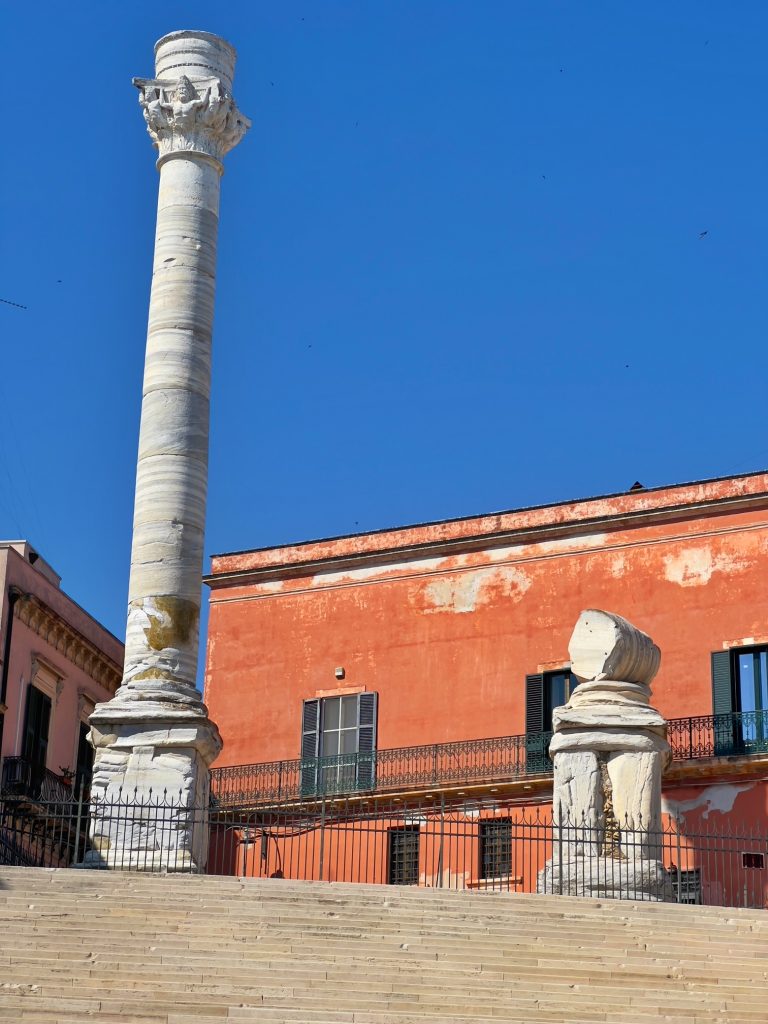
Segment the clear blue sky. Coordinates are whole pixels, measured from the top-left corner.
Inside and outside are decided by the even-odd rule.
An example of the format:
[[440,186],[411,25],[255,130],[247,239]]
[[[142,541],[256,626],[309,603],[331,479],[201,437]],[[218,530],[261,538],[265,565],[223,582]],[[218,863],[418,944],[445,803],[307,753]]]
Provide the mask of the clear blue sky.
[[0,306],[0,536],[27,536],[63,576],[65,588],[118,635],[123,636],[144,344],[158,175],[130,77],[152,74],[154,41],[169,30],[199,27],[228,37],[240,51],[234,94],[254,123],[250,136],[226,159],[220,236],[207,552],[234,550],[583,496],[756,469],[768,464],[765,393],[768,208],[768,5],[762,0],[647,0],[643,3],[451,0],[170,3],[5,3],[1,297],[29,307]]

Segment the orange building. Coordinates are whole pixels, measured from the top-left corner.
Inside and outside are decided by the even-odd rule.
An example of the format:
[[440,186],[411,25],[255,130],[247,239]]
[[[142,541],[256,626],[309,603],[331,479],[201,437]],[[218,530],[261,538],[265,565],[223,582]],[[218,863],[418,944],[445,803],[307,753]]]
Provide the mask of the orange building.
[[205,699],[226,743],[214,771],[214,789],[222,798],[283,801],[352,793],[479,797],[490,792],[527,805],[548,803],[552,789],[547,751],[552,708],[565,701],[571,686],[567,644],[579,611],[590,606],[617,612],[651,635],[662,651],[662,665],[653,687],[653,703],[669,721],[674,760],[665,780],[666,808],[697,825],[727,820],[729,827],[751,827],[766,820],[768,751],[768,472],[652,489],[273,548],[214,556],[207,582],[211,589]]

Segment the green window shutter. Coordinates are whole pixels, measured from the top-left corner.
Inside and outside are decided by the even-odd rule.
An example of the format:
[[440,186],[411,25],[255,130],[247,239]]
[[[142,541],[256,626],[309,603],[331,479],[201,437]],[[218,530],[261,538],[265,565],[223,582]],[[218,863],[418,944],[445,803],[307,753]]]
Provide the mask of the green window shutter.
[[711,653],[711,673],[712,677],[714,752],[715,756],[724,756],[734,753],[736,749],[736,724],[733,714],[733,666],[732,651],[726,650]]
[[35,713],[34,706],[36,703],[34,695],[36,691],[34,687],[30,684],[27,689],[25,708],[23,735],[22,756],[25,760],[32,761],[34,756],[35,740],[35,728],[34,721]]
[[47,758],[51,704],[51,700],[47,695],[40,693],[41,702],[39,724],[38,755],[40,767],[44,769],[47,763]]
[[364,692],[358,696],[358,745],[357,790],[372,790],[375,786],[375,777],[377,718],[377,693]]
[[45,767],[47,759],[48,738],[51,708],[51,701],[49,697],[30,683],[27,692],[24,732],[23,757],[36,767]]
[[30,684],[27,691],[24,730],[23,751],[22,755],[27,764],[24,770],[27,775],[26,783],[31,787],[31,794],[38,796],[43,781],[47,760],[48,742],[51,708],[51,700],[47,695]]
[[526,734],[539,733],[545,731],[544,716],[544,678],[543,674],[526,675]]
[[318,779],[318,756],[320,732],[320,699],[312,699],[304,701],[302,714],[301,759],[300,770],[301,780],[301,796],[312,796],[316,794]]
[[730,651],[718,651],[712,653],[711,658],[712,676],[713,714],[731,714],[733,710],[732,660]]
[[545,733],[544,710],[545,706],[544,695],[544,674],[534,674],[526,676],[526,740],[526,773],[540,773],[551,769],[551,763],[548,756],[549,739]]

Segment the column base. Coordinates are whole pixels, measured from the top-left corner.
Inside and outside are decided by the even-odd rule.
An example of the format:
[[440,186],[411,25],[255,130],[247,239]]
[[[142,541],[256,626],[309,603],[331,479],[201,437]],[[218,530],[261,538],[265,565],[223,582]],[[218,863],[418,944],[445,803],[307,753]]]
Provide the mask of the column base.
[[659,860],[645,859],[627,860],[619,857],[577,856],[560,860],[552,858],[539,873],[537,880],[537,892],[547,894],[585,896],[599,898],[663,902],[676,902],[670,874]]
[[174,710],[150,701],[119,706],[119,699],[98,707],[90,719],[92,743],[96,749],[90,799],[90,848],[80,866],[153,871],[204,872],[208,855],[210,777],[209,766],[223,746],[216,725],[207,718],[204,706]]

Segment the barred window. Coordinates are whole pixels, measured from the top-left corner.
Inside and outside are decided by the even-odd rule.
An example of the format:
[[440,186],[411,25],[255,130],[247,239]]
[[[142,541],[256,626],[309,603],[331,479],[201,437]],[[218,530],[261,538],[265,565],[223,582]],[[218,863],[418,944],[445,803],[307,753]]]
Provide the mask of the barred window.
[[757,852],[742,852],[742,864],[743,868],[764,869],[764,854]]
[[389,828],[388,833],[389,842],[388,857],[388,883],[395,885],[417,885],[419,880],[419,860],[420,830],[419,826],[407,826],[399,828]]
[[679,869],[672,867],[671,873],[673,888],[678,903],[699,905],[702,901],[700,869]]
[[479,831],[480,866],[480,878],[493,878],[510,874],[512,865],[512,833],[511,818],[496,818],[480,822]]

